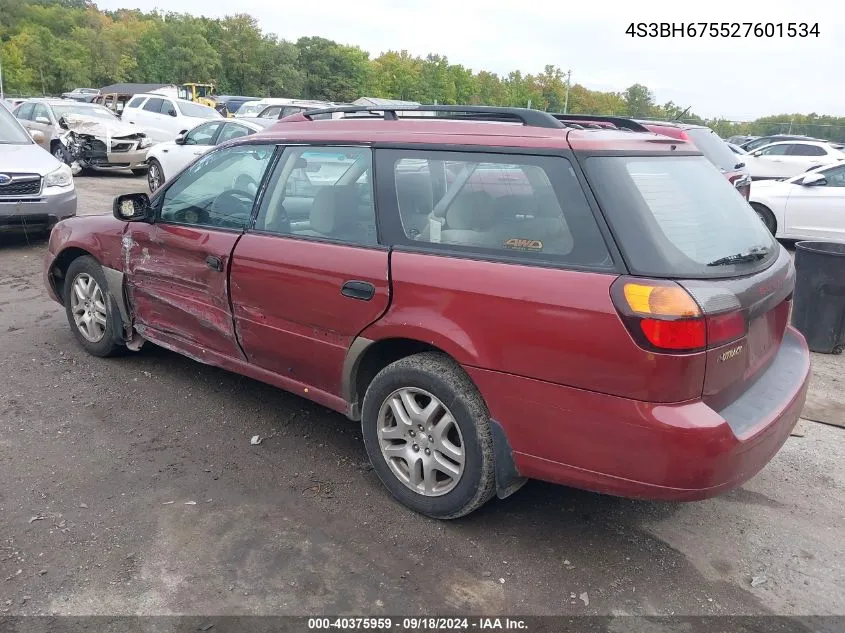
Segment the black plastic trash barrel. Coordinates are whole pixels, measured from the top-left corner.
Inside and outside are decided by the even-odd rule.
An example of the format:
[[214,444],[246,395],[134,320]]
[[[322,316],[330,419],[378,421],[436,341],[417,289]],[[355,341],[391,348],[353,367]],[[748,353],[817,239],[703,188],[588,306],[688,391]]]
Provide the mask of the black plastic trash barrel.
[[845,346],[845,243],[803,241],[795,244],[796,285],[793,304],[792,323],[806,338],[809,348],[815,352],[840,354]]

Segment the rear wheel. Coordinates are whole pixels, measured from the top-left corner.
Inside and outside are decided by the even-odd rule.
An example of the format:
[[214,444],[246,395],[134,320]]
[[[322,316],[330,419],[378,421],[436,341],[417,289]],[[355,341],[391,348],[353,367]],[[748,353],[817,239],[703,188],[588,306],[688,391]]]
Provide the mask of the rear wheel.
[[384,368],[373,380],[366,392],[362,410],[362,424],[365,446],[376,473],[395,498],[411,509],[434,518],[449,519],[469,514],[492,497],[495,490],[493,447],[487,409],[474,384],[458,364],[441,353],[426,352],[401,359]]
[[154,158],[149,161],[147,172],[148,185],[151,192],[155,192],[164,182],[164,177],[162,168],[159,162]]
[[758,216],[772,235],[776,235],[777,225],[776,220],[770,209],[758,203],[751,203],[752,208],[754,209]]
[[114,326],[110,317],[111,311],[107,282],[101,266],[90,255],[76,258],[69,266],[65,277],[64,300],[68,322],[78,342],[92,355],[103,357],[114,355],[121,347],[115,343]]

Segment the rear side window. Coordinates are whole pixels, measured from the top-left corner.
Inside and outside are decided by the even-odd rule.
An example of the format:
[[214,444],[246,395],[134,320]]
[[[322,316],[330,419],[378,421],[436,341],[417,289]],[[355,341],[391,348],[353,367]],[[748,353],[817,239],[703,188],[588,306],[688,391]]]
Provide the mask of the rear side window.
[[143,110],[156,113],[160,113],[164,100],[159,98],[151,98],[143,105]]
[[136,97],[129,101],[129,102],[126,107],[133,108],[138,108],[142,104],[146,97]]
[[[590,157],[585,162],[587,174],[632,273],[649,276],[683,278],[702,278],[747,275],[767,266],[778,252],[777,243],[745,200],[725,178],[701,156],[667,157],[630,156],[626,157]],[[747,261],[736,262],[738,255],[759,254]]]
[[411,244],[486,254],[495,258],[512,257],[516,259],[612,269],[612,261],[580,184],[568,160],[561,157],[549,157],[471,153],[379,150],[389,161],[404,236]]
[[23,103],[15,112],[15,114],[18,119],[25,120],[31,120],[34,107],[34,103]]
[[822,147],[806,144],[794,144],[789,146],[788,155],[795,156],[824,156],[828,153]]

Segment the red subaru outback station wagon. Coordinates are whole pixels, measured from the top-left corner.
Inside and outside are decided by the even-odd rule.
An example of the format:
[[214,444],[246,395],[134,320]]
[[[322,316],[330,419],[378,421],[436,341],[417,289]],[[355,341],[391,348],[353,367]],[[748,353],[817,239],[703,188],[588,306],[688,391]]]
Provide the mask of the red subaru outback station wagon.
[[112,215],[79,217],[60,222],[52,232],[44,274],[52,297],[64,305],[72,332],[87,351],[101,357],[148,342],[288,390],[361,421],[366,449],[378,476],[396,499],[418,512],[444,519],[468,514],[496,494],[506,498],[529,477],[610,494],[652,499],[703,499],[744,483],[764,466],[786,441],[804,404],[810,366],[806,342],[788,323],[795,273],[790,257],[716,168],[688,143],[656,134],[568,125],[566,117],[532,110],[449,106],[390,109],[346,106],[293,115],[262,133],[214,148],[148,198],[144,193],[117,196]]

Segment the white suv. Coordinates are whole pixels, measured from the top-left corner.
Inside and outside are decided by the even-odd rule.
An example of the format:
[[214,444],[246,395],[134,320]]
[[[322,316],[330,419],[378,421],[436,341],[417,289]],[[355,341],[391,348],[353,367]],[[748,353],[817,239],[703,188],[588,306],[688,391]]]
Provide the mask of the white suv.
[[145,131],[154,143],[173,141],[179,135],[193,128],[207,120],[223,118],[221,114],[213,108],[186,100],[175,98],[160,94],[149,93],[136,95],[127,103],[121,116],[122,120],[130,124],[136,125]]

